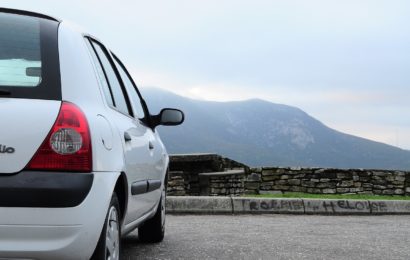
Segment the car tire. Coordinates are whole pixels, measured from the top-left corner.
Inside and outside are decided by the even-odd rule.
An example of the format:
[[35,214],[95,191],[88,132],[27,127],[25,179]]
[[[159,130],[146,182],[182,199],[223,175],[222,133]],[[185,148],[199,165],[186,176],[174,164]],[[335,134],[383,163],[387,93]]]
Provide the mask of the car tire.
[[166,189],[165,184],[162,189],[160,201],[155,216],[143,223],[138,229],[138,237],[140,242],[147,243],[157,243],[163,241],[164,236],[165,232],[165,221],[166,217],[165,213]]
[[118,196],[114,193],[112,196],[102,231],[96,248],[90,260],[116,260],[120,259],[120,248],[121,226]]

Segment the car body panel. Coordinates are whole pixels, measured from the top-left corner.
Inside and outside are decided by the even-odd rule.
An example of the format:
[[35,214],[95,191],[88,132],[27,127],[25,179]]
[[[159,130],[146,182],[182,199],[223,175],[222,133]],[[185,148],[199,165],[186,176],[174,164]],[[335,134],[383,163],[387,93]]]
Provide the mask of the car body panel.
[[0,122],[2,122],[0,129],[0,144],[2,147],[13,148],[12,153],[7,151],[1,152],[5,149],[0,149],[0,175],[7,174],[16,173],[20,171],[26,166],[45,139],[54,123],[60,110],[61,101],[43,100],[34,100],[10,98],[0,98],[0,107],[2,112],[0,114]]
[[119,176],[119,172],[95,172],[92,187],[87,197],[79,206],[67,208],[30,208],[0,207],[0,258],[57,259],[89,259],[96,245],[103,225],[113,189]]
[[[74,103],[83,111],[87,118],[90,130],[93,134],[91,139],[93,151],[93,171],[123,171],[124,160],[122,146],[118,141],[120,137],[117,132],[113,130],[114,125],[108,121],[110,109],[105,103],[103,96],[91,58],[83,36],[74,25],[66,22],[61,22],[59,28],[59,44],[62,96],[63,99]],[[106,149],[103,141],[108,131],[112,137],[112,146],[110,150]]]

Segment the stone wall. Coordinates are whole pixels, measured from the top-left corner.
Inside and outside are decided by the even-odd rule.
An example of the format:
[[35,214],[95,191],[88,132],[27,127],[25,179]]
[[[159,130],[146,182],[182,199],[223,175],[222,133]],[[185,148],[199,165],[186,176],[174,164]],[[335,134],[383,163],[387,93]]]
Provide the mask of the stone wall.
[[410,195],[410,173],[401,171],[368,170],[358,169],[334,169],[312,168],[287,168],[268,167],[264,168],[254,168],[250,170],[245,183],[245,193],[252,194],[260,194],[284,192],[300,192],[316,194],[353,194],[396,195]]
[[221,172],[201,173],[199,174],[200,186],[200,196],[241,196],[244,192],[245,170],[228,170],[227,171]]
[[295,192],[318,194],[357,194],[380,195],[403,195],[410,196],[410,172],[381,170],[345,169],[307,168],[291,167],[272,167],[250,168],[243,164],[215,154],[195,154],[191,155],[176,155],[170,156],[170,166],[168,188],[168,195],[180,196],[187,195],[194,196],[203,195],[220,196],[250,194],[261,194]]
[[[169,195],[178,196],[188,195],[192,196],[205,195],[238,195],[244,193],[244,187],[245,171],[241,174],[217,174],[219,173],[237,169],[249,169],[246,165],[240,163],[216,154],[181,154],[179,155],[171,155],[170,160],[168,182],[168,186],[167,191]],[[218,175],[207,177],[206,173],[215,173]],[[202,179],[202,184],[200,184],[200,179]]]

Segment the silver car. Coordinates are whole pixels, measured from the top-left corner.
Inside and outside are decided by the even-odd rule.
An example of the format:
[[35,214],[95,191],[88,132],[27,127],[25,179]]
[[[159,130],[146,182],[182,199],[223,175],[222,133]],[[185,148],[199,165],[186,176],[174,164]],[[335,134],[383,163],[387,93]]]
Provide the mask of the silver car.
[[184,121],[184,115],[180,110],[165,108],[157,115],[150,115],[147,105],[130,75],[121,60],[97,39],[78,30],[67,23],[45,15],[23,11],[0,8],[0,226],[0,258],[39,259],[118,259],[120,252],[120,237],[138,228],[139,240],[146,242],[159,242],[164,238],[166,185],[169,157],[156,129],[157,125],[178,125]]

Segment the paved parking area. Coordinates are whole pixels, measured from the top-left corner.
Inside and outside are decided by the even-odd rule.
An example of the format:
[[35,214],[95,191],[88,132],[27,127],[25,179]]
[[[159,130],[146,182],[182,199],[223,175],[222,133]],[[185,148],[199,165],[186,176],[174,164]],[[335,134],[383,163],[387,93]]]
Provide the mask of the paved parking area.
[[153,245],[139,243],[136,231],[123,240],[123,254],[121,259],[390,259],[410,259],[410,216],[320,216],[298,215],[244,215],[240,216],[220,215],[188,215],[184,216],[168,216],[166,237],[162,243]]

